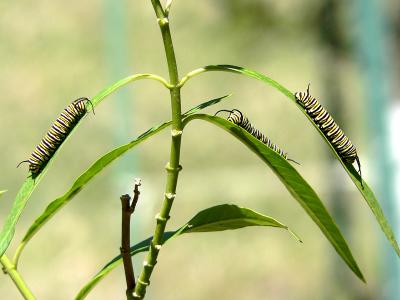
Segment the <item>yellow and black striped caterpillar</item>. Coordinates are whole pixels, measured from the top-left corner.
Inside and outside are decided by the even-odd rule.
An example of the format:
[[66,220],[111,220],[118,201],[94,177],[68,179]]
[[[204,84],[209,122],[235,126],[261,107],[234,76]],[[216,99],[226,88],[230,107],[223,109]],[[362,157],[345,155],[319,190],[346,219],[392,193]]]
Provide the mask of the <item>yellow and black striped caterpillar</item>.
[[39,175],[56,151],[79,121],[87,112],[86,104],[90,103],[93,111],[93,106],[91,102],[88,98],[78,98],[68,105],[52,125],[45,136],[40,143],[34,150],[28,160],[22,161],[18,166],[22,163],[27,162],[29,163],[29,170],[31,173],[32,179]]
[[343,161],[347,163],[357,163],[362,187],[361,165],[355,147],[350,140],[339,127],[331,116],[314,97],[311,96],[310,91],[310,86],[309,84],[306,92],[296,92],[294,95],[297,101],[304,109],[307,114],[311,117],[315,124],[319,127]]
[[275,144],[271,140],[252,125],[247,117],[245,117],[237,108],[232,110],[219,110],[215,115],[222,111],[228,112],[230,113],[227,120],[239,126],[244,129],[260,141],[266,145],[271,149],[287,160],[299,164],[299,163],[287,157],[287,153],[285,152]]

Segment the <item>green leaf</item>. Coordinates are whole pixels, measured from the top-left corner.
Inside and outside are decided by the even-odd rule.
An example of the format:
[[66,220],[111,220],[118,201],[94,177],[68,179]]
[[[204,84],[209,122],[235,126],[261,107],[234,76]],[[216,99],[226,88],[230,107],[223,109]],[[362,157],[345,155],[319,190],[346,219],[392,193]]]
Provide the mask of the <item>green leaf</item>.
[[[56,212],[69,202],[73,197],[81,191],[83,187],[107,166],[126,152],[138,144],[144,141],[151,136],[157,133],[171,124],[171,120],[151,128],[134,140],[111,151],[100,158],[87,170],[81,175],[76,180],[67,192],[50,203],[45,210],[34,222],[30,227],[23,238],[18,248],[15,256],[14,263],[17,264],[20,255],[26,244],[40,229],[50,218],[54,216]],[[214,105],[231,95],[226,95],[221,97],[202,103],[185,113],[184,116],[188,116],[209,106]]]
[[262,81],[272,86],[278,90],[283,94],[290,98],[293,102],[297,104],[293,93],[276,81],[267,76],[264,75],[255,71],[254,71],[237,66],[231,65],[210,65],[205,67],[204,68],[205,71],[225,71],[229,72],[242,74]]
[[6,190],[0,190],[0,197],[5,193],[8,191]]
[[[103,269],[94,276],[79,292],[75,298],[75,300],[80,300],[85,298],[89,293],[97,284],[100,281],[115,268],[122,263],[122,259],[120,255],[117,256],[104,266]],[[131,256],[133,256],[139,253],[147,251],[153,237],[151,237],[135,245],[130,248],[130,252]],[[164,239],[164,243],[172,237],[174,236],[175,232],[165,232],[163,237]]]
[[226,98],[228,98],[232,96],[232,94],[229,94],[218,98],[212,99],[203,103],[200,104],[184,113],[183,116],[186,117],[193,114],[210,106],[217,104]]
[[27,243],[40,229],[49,219],[55,215],[58,211],[78,194],[88,182],[89,182],[106,167],[133,147],[144,141],[151,136],[157,133],[171,124],[170,120],[169,122],[165,122],[148,130],[138,138],[107,153],[90,166],[85,172],[78,177],[67,192],[50,203],[45,210],[34,222],[30,227],[24,236],[17,250],[17,257]]
[[[24,208],[32,193],[46,173],[49,167],[51,166],[54,159],[66,141],[69,139],[80,124],[86,117],[85,115],[78,123],[57,150],[40,174],[33,179],[29,176],[20,188],[14,200],[11,211],[8,215],[0,233],[0,256],[4,254],[11,241],[15,231],[15,227]],[[162,82],[166,87],[167,83],[161,77],[151,74],[136,74],[120,80],[103,90],[91,99],[91,104],[87,104],[88,111],[90,111],[102,101],[106,97],[113,92],[131,82],[141,79],[153,79]]]
[[400,255],[400,249],[392,229],[388,222],[376,197],[366,182],[363,179],[363,188],[361,183],[361,179],[353,165],[345,162],[341,158],[332,146],[323,133],[297,102],[292,92],[280,84],[269,77],[255,71],[232,65],[210,65],[191,72],[182,79],[181,86],[190,78],[201,73],[211,71],[219,71],[230,72],[243,75],[257,79],[272,86],[290,99],[308,119],[330,148],[332,152],[342,165],[345,170],[364,198],[370,208],[386,237],[389,241],[399,257]]
[[[8,247],[11,241],[15,231],[15,227],[20,215],[26,204],[35,186],[35,182],[32,178],[28,178],[22,186],[19,191],[14,201],[11,211],[8,215],[0,233],[0,257],[2,256]],[[40,180],[41,174],[36,178],[36,182]]]
[[361,280],[365,281],[363,276],[346,242],[339,229],[315,192],[311,187],[291,165],[288,161],[254,137],[245,130],[229,121],[218,117],[201,114],[195,114],[184,119],[184,125],[194,119],[199,119],[207,121],[225,130],[241,141],[272,169],[291,194],[299,203],[307,213],[318,226],[338,253],[349,267]]
[[180,234],[186,233],[203,232],[210,232],[227,230],[238,229],[243,227],[256,226],[268,226],[281,228],[289,230],[297,240],[301,242],[298,236],[288,229],[288,227],[274,219],[254,211],[250,209],[233,205],[223,204],[225,205],[220,205],[201,211],[179,230]]
[[[223,204],[205,209],[197,214],[188,222],[175,231],[171,232],[165,232],[164,237],[163,244],[172,238],[188,233],[201,232],[212,232],[226,230],[231,230],[251,226],[266,226],[279,228],[289,230],[287,226],[272,218],[254,211],[250,209],[230,204]],[[122,259],[120,255],[118,255],[103,267],[103,269],[94,276],[80,291],[75,299],[78,300],[84,299],[88,294],[97,284],[101,280],[115,268],[122,263]],[[130,251],[132,257],[136,254],[147,250],[153,238],[151,237],[131,247]],[[294,236],[299,240],[299,239],[295,234]]]

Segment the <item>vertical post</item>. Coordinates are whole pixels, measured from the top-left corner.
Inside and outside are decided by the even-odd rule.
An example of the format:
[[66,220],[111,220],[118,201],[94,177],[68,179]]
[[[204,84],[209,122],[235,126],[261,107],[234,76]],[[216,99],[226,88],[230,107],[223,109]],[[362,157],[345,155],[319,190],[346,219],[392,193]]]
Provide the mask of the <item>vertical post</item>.
[[[389,145],[388,118],[389,95],[390,71],[387,57],[389,57],[388,37],[388,33],[386,29],[383,2],[378,0],[357,0],[355,3],[353,19],[358,30],[357,35],[357,48],[364,81],[367,113],[371,145],[373,161],[375,164],[374,168],[379,197],[382,201],[384,210],[390,223],[398,226],[396,223],[400,216],[396,215],[393,181],[392,156]],[[382,241],[382,280],[381,284],[384,296],[382,299],[393,300],[397,299],[400,294],[400,287],[398,283],[400,282],[400,264],[399,260],[390,247],[388,243]],[[398,236],[400,230],[394,232]]]

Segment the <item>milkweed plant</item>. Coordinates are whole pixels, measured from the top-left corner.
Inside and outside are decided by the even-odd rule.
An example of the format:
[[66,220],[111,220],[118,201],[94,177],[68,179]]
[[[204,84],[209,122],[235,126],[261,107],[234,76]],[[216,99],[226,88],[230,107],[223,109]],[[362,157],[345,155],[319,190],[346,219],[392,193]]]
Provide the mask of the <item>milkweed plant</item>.
[[[160,252],[164,250],[163,245],[173,238],[189,233],[231,230],[251,226],[266,226],[287,230],[300,242],[300,238],[284,224],[273,218],[248,208],[229,204],[224,204],[204,209],[175,231],[165,231],[173,204],[179,205],[179,196],[176,192],[179,174],[182,168],[180,158],[183,133],[187,125],[196,120],[208,122],[224,131],[241,142],[261,160],[280,180],[294,199],[299,203],[306,213],[318,227],[343,261],[359,279],[365,282],[364,277],[343,235],[317,194],[307,181],[301,176],[284,152],[251,125],[241,112],[234,110],[227,110],[230,115],[225,118],[219,114],[203,114],[201,110],[226,100],[231,95],[226,95],[203,103],[186,112],[181,111],[181,91],[187,82],[204,73],[215,72],[227,72],[259,80],[283,95],[304,114],[314,128],[319,133],[342,166],[368,205],[395,252],[400,256],[400,250],[392,230],[373,192],[361,175],[360,163],[355,148],[326,111],[307,91],[294,93],[281,84],[264,74],[238,66],[224,64],[203,66],[190,72],[182,77],[178,76],[178,67],[171,35],[169,14],[173,0],[168,0],[164,5],[158,0],[151,0],[162,37],[169,74],[168,79],[152,74],[141,73],[126,77],[105,88],[93,97],[80,102],[79,113],[70,105],[71,112],[62,113],[28,160],[30,174],[22,185],[14,200],[13,205],[4,222],[0,235],[0,259],[5,276],[9,276],[25,299],[36,299],[20,272],[18,268],[21,255],[29,242],[49,220],[53,217],[105,168],[119,158],[125,153],[168,127],[171,134],[169,161],[166,165],[166,184],[162,202],[156,220],[153,235],[149,238],[131,246],[129,238],[130,220],[139,197],[140,181],[136,181],[133,198],[128,195],[121,195],[122,211],[122,241],[119,253],[99,270],[95,276],[82,286],[75,299],[84,299],[100,281],[119,265],[124,264],[126,287],[120,286],[125,289],[127,299],[144,299]],[[171,120],[154,126],[130,142],[116,148],[100,157],[83,173],[78,177],[64,194],[50,203],[44,211],[27,230],[13,255],[9,256],[6,252],[13,238],[17,222],[32,193],[44,177],[65,141],[70,138],[91,111],[101,103],[107,96],[136,81],[146,79],[156,81],[170,91]],[[131,257],[142,252],[146,253],[142,267],[135,276],[133,271]],[[358,170],[352,165],[356,159]],[[4,195],[5,191],[0,191],[0,196]]]

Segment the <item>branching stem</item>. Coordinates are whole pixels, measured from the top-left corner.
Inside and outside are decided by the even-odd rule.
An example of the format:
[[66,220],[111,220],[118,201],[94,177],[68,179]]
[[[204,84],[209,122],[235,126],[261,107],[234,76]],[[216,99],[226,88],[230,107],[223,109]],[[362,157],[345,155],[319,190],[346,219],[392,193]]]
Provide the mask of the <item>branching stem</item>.
[[8,258],[5,254],[4,255],[0,257],[0,262],[3,267],[3,269],[4,273],[8,274],[14,283],[17,287],[24,299],[29,300],[34,300],[36,299],[32,293],[27,286],[25,282],[18,271],[16,270],[15,266]]
[[164,198],[161,210],[156,217],[156,225],[154,235],[146,258],[133,295],[135,299],[143,299],[145,295],[147,287],[150,283],[151,274],[157,261],[158,254],[161,248],[163,236],[172,206],[175,197],[179,171],[181,170],[180,162],[180,152],[182,132],[183,126],[182,127],[181,105],[180,88],[178,85],[179,79],[176,59],[171,36],[168,16],[164,10],[159,0],[151,0],[158,22],[161,31],[168,67],[171,88],[170,89],[171,104],[172,120],[170,160],[166,167],[167,175],[167,179]]
[[123,261],[126,281],[127,287],[126,291],[127,299],[133,299],[132,294],[136,285],[134,273],[130,251],[130,237],[131,217],[135,210],[139,197],[140,193],[139,188],[141,185],[141,180],[136,178],[134,188],[134,196],[131,202],[131,198],[128,194],[120,196],[122,213],[121,238],[121,245],[120,250]]
[[217,66],[206,66],[208,67],[204,67],[198,68],[186,74],[180,81],[177,86],[180,88],[182,88],[187,81],[196,76],[206,72],[216,72],[214,71],[223,72],[236,73],[240,73],[237,69],[229,68],[221,68]]
[[187,81],[193,77],[205,72],[210,71],[212,70],[207,70],[207,69],[203,67],[194,70],[186,74],[180,81],[178,85],[181,88]]
[[165,15],[168,16],[173,2],[175,0],[167,0],[167,2],[165,8]]

